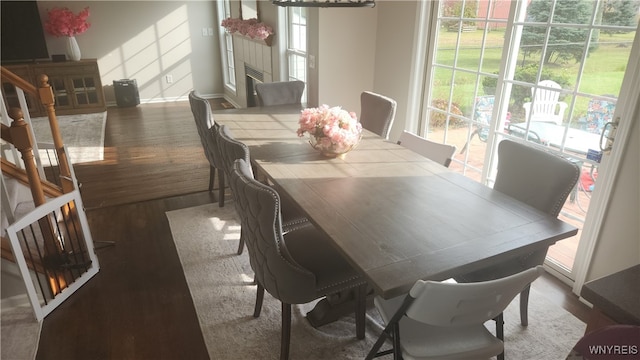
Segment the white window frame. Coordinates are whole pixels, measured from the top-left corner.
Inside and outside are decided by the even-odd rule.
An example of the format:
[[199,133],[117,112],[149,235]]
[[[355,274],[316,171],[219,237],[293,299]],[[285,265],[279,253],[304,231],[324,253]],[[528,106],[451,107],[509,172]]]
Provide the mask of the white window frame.
[[[224,29],[221,25],[222,20],[231,17],[230,0],[223,0],[221,1],[217,1],[219,26],[219,40],[221,55],[224,84],[225,88],[234,93],[236,93],[236,77],[234,60],[233,36]],[[232,44],[229,48],[228,44]]]
[[[305,90],[302,96],[302,102],[306,104],[307,98],[307,89],[306,89],[308,70],[307,36],[308,32],[308,23],[304,24],[300,23],[294,23],[292,12],[297,11],[304,12],[305,18],[308,19],[308,10],[303,7],[288,7],[285,14],[286,22],[286,43],[287,45],[284,53],[285,65],[284,67],[285,71],[282,77],[287,81],[299,80],[305,82]],[[294,40],[293,33],[296,27],[304,27],[305,31],[304,48],[293,43]],[[302,67],[304,74],[302,77],[294,75],[290,66],[290,64],[293,59],[299,59],[302,58],[304,63]]]

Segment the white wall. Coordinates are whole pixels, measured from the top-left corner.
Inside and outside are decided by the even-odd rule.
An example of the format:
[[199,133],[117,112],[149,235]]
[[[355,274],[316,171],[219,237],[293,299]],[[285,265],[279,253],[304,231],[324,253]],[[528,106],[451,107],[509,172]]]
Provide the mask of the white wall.
[[[217,19],[215,1],[38,1],[42,22],[47,20],[46,10],[56,7],[67,7],[76,13],[87,5],[90,9],[89,21],[92,27],[76,38],[84,58],[97,58],[107,101],[112,104],[115,100],[112,87],[112,81],[125,78],[137,80],[141,102],[184,100],[191,89],[196,89],[205,97],[222,96],[223,91]],[[49,54],[65,54],[65,39],[46,34]],[[214,36],[202,36],[202,28],[213,28]],[[173,83],[166,83],[166,75],[172,75]]]
[[318,22],[319,29],[318,44],[318,50],[315,55],[318,74],[318,103],[333,106],[341,106],[347,110],[360,114],[360,93],[365,90],[373,90],[376,47],[377,8],[326,8],[319,9]]
[[411,79],[416,76],[411,70],[413,63],[413,52],[415,24],[417,13],[417,1],[378,1],[376,6],[378,10],[374,78],[373,91],[377,92],[395,99],[398,105],[394,122],[389,139],[395,142],[405,128],[409,103]]
[[629,143],[625,151],[611,197],[610,207],[606,213],[586,279],[588,281],[608,275],[640,263],[640,116],[640,104],[636,104],[636,118],[628,120],[633,121]]

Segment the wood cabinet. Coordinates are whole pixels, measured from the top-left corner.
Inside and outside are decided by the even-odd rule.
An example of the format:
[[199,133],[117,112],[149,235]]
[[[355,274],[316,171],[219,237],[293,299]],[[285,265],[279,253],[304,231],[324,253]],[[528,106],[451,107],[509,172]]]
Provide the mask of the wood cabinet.
[[[3,66],[36,86],[38,85],[38,77],[42,74],[47,75],[54,93],[56,114],[62,115],[99,112],[106,111],[106,106],[97,59],[85,59],[78,61],[52,62],[42,62],[23,64],[15,64]],[[10,107],[19,106],[15,88],[10,84],[2,83],[3,93]],[[27,95],[27,103],[31,116],[46,116],[43,106],[36,100]]]

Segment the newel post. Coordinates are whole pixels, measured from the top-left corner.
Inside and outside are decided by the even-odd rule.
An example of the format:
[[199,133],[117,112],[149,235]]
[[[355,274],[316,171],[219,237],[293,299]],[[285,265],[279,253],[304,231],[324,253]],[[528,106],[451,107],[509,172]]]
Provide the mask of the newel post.
[[40,101],[46,110],[49,121],[54,146],[57,154],[62,187],[63,192],[66,193],[70,192],[74,190],[74,185],[71,179],[70,165],[63,147],[64,145],[62,137],[60,132],[54,105],[55,105],[55,100],[52,89],[48,82],[48,76],[42,73],[38,78],[39,82],[38,89],[38,93]]
[[[41,180],[34,158],[33,149],[33,138],[27,123],[24,119],[23,111],[19,108],[11,108],[9,111],[9,117],[13,120],[9,129],[12,142],[21,154],[25,167],[25,171],[29,181],[29,185],[35,206],[38,207],[46,202]],[[39,219],[39,225],[44,237],[44,242],[45,254],[51,256],[58,256],[61,250],[60,244],[56,240],[53,234],[53,227],[48,218]]]
[[25,170],[29,180],[31,191],[35,205],[38,206],[44,204],[46,200],[44,194],[33,152],[33,138],[29,129],[28,125],[24,119],[24,114],[20,108],[9,108],[9,116],[13,120],[10,127],[10,133],[13,144],[21,154],[25,166]]

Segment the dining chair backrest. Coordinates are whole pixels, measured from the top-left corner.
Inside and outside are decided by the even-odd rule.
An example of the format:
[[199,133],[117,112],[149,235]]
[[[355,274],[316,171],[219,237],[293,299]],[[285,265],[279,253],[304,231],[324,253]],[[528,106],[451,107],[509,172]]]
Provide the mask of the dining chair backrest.
[[368,91],[361,92],[361,110],[359,120],[363,128],[373,132],[386,139],[388,139],[389,135],[395,116],[397,104],[395,100],[383,95]]
[[195,91],[191,91],[189,94],[190,107],[195,121],[198,133],[205,155],[212,166],[219,169],[221,165],[218,152],[217,145],[215,142],[215,138],[211,136],[210,128],[219,126],[215,122],[211,110],[210,103],[205,99],[197,95]]
[[247,145],[235,139],[227,125],[221,125],[216,133],[218,144],[222,158],[222,167],[228,177],[229,177],[232,171],[235,160],[242,159],[249,164],[250,158],[250,153]]
[[509,140],[502,140],[498,146],[498,162],[496,179],[493,188],[552,216],[557,216],[562,208],[568,196],[578,181],[580,174],[580,167],[573,162],[558,155],[517,142]]
[[265,290],[284,303],[295,304],[309,301],[309,294],[315,294],[316,277],[311,272],[297,264],[289,253],[283,238],[280,211],[281,204],[279,194],[271,187],[261,183],[253,178],[250,164],[243,159],[238,159],[234,164],[230,179],[230,185],[236,197],[235,206],[241,221],[242,234],[247,245],[251,266],[255,273],[256,281],[264,286]]
[[264,83],[259,83],[255,85],[256,92],[259,106],[285,105],[294,104],[300,104],[306,83],[298,80],[293,81]]
[[514,298],[528,285],[544,272],[543,266],[537,266],[510,276],[494,280],[474,283],[463,283],[428,281],[418,280],[410,290],[409,294],[414,300],[406,311],[406,316],[417,321],[434,326],[453,327],[460,327],[483,323],[496,317],[502,313]]
[[450,165],[453,155],[456,150],[456,146],[445,144],[435,142],[404,130],[398,141],[399,144],[415,152],[440,164],[446,167]]

